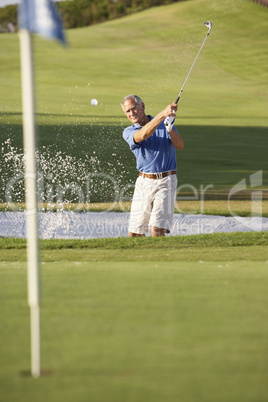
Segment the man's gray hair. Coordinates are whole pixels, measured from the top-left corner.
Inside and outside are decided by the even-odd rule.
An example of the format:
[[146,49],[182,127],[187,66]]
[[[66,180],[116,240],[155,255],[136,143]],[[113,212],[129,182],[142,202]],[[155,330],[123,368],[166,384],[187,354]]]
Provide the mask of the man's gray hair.
[[131,100],[132,100],[138,104],[140,106],[141,106],[143,102],[141,98],[136,95],[133,94],[125,96],[121,104],[123,110],[124,112],[123,105],[125,101],[130,99]]

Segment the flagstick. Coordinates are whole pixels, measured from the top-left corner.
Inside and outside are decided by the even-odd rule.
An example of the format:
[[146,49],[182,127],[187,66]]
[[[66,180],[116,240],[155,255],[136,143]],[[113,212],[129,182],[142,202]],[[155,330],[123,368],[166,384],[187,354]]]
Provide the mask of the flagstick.
[[36,160],[35,154],[36,150],[35,119],[34,74],[32,52],[32,41],[31,34],[28,30],[22,29],[20,33],[21,66],[22,86],[23,116],[23,135],[25,162],[25,186],[26,208],[27,246],[28,287],[28,301],[31,312],[31,373],[33,377],[39,377],[41,373],[40,365],[40,312],[39,269],[38,219],[37,212],[37,183]]

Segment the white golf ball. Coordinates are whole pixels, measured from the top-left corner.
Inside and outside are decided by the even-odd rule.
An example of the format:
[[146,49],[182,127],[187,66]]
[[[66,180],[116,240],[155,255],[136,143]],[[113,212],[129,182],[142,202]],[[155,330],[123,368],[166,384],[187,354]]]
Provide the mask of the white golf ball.
[[92,99],[91,102],[92,107],[93,106],[97,106],[98,102],[97,99]]

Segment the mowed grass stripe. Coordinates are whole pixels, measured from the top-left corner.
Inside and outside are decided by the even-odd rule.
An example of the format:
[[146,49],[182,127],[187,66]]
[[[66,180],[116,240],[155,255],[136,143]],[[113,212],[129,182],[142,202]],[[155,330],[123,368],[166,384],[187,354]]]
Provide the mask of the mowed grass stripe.
[[[268,252],[268,232],[252,232],[250,233],[219,233],[211,235],[179,236],[160,238],[137,238],[133,239],[123,238],[116,238],[81,240],[59,240],[53,239],[40,241],[41,251],[41,261],[72,261],[76,262],[83,261],[93,262],[100,261],[135,261],[139,262],[150,261],[196,261],[206,261],[221,260],[226,261],[239,260],[266,261]],[[1,252],[0,261],[26,261],[26,239],[0,238],[0,246]]]
[[[81,239],[49,239],[40,241],[41,248],[44,249],[93,248],[119,249],[166,248],[177,248],[192,247],[207,246],[211,247],[216,246],[229,247],[240,246],[263,245],[268,245],[268,231],[263,232],[247,232],[219,233],[199,235],[181,236],[171,236],[155,238],[149,237],[131,239],[122,237],[118,238],[104,238],[83,240]],[[15,249],[26,248],[26,240],[21,238],[0,238],[0,249]]]

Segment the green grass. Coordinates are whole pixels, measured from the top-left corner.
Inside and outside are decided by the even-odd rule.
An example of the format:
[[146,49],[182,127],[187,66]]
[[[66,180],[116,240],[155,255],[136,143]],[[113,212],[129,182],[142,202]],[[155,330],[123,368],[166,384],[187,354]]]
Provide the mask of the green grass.
[[[213,28],[185,89],[179,107],[177,126],[185,142],[185,149],[178,153],[178,170],[179,186],[192,185],[200,194],[201,188],[210,185],[208,191],[228,192],[235,184],[245,178],[249,184],[249,175],[257,171],[263,171],[263,189],[267,189],[267,107],[268,103],[267,78],[268,55],[267,51],[268,11],[249,0],[241,1],[228,1],[201,0],[184,2],[159,7],[95,26],[67,31],[69,47],[64,49],[58,44],[34,37],[34,56],[36,73],[37,117],[39,140],[39,150],[48,164],[41,169],[45,178],[45,185],[50,186],[49,177],[56,175],[56,184],[60,186],[72,182],[82,186],[85,194],[86,179],[82,178],[92,172],[111,176],[116,182],[119,189],[115,195],[112,187],[99,181],[90,195],[91,202],[113,201],[114,196],[130,200],[132,190],[128,185],[133,184],[137,174],[134,159],[122,137],[122,129],[128,124],[119,104],[126,94],[136,92],[144,99],[148,113],[155,114],[168,103],[176,98],[206,33],[203,22],[208,19],[213,22]],[[0,144],[10,139],[11,144],[2,151],[6,156],[13,148],[13,158],[1,166],[1,201],[5,200],[6,187],[12,177],[22,170],[21,166],[14,166],[14,161],[22,148],[19,42],[17,35],[2,34],[0,38],[0,81],[1,89],[0,112]],[[89,104],[93,96],[99,100],[99,105],[94,108]],[[24,198],[21,188],[15,196],[17,202]],[[72,159],[68,166],[62,162],[68,155]],[[54,166],[49,165],[48,160],[54,161]],[[186,192],[190,187],[182,187]]]
[[[267,232],[221,234],[153,239],[96,239],[86,241],[48,240],[41,241],[42,295],[42,377],[37,380],[30,379],[30,349],[29,310],[27,303],[26,241],[22,239],[0,239],[0,272],[1,280],[0,305],[1,327],[0,402],[48,401],[81,402],[178,402],[262,402],[267,401],[268,297]],[[212,20],[213,29],[187,85],[180,104],[177,125],[185,141],[185,149],[179,155],[179,185],[187,183],[197,187],[213,184],[213,191],[226,192],[239,181],[256,171],[263,170],[263,188],[267,188],[267,32],[268,28],[267,9],[248,1],[233,1],[195,0],[152,9],[128,17],[91,27],[66,32],[71,46],[67,49],[38,38],[34,38],[37,93],[37,115],[40,153],[52,164],[43,166],[46,187],[74,181],[84,187],[88,172],[110,174],[129,197],[126,185],[133,182],[136,175],[134,160],[121,137],[122,129],[127,123],[120,109],[120,102],[127,93],[137,92],[144,98],[148,112],[154,114],[176,97],[205,35],[204,21]],[[1,201],[4,184],[22,171],[20,154],[22,143],[19,58],[19,43],[16,35],[0,35],[0,82],[1,88],[0,111],[0,144],[10,139],[1,150]],[[100,190],[95,186],[90,200],[105,201],[113,191],[103,183]],[[101,102],[95,109],[89,105],[93,96]]]
[[267,350],[268,346],[267,303],[268,272],[267,267],[268,233],[237,233],[159,238],[70,240],[41,240],[42,326],[42,377],[37,380],[30,379],[30,352],[29,311],[27,304],[26,245],[25,239],[0,238],[0,271],[2,290],[0,295],[1,339],[0,349],[1,359],[0,374],[1,402],[26,402],[37,398],[41,402],[48,399],[59,402],[72,400],[101,402],[105,400],[120,402],[148,401],[157,402],[182,400],[191,402],[200,401],[245,402],[265,401],[267,394]]
[[[62,48],[57,44],[35,37],[35,56],[38,110],[40,114],[40,123],[59,119],[59,124],[72,122],[82,124],[84,115],[86,121],[103,123],[107,121],[125,122],[120,109],[120,102],[125,94],[137,90],[145,100],[153,114],[168,102],[175,99],[206,33],[203,21],[209,18],[213,23],[213,29],[188,84],[180,108],[180,119],[190,125],[194,117],[196,124],[257,126],[267,126],[266,110],[267,90],[263,85],[267,80],[267,9],[260,7],[248,0],[234,2],[226,0],[216,4],[211,0],[198,1],[159,7],[96,26],[72,30],[67,33],[70,48]],[[7,112],[20,112],[19,43],[16,35],[1,35],[1,87],[3,95],[2,103]],[[100,100],[101,106],[92,109],[89,101],[93,96]],[[6,116],[12,121],[14,116]]]
[[[83,125],[78,128],[74,126],[47,126],[39,126],[39,147],[41,156],[40,171],[44,178],[43,185],[44,189],[60,187],[73,182],[77,183],[83,191],[83,203],[89,198],[92,203],[100,202],[130,199],[137,174],[134,157],[130,151],[127,144],[122,138],[122,128],[117,126],[95,127]],[[184,151],[177,152],[178,172],[178,191],[182,194],[187,191],[195,200],[203,190],[207,195],[212,191],[228,193],[231,187],[246,177],[249,190],[249,175],[257,171],[263,170],[263,189],[267,191],[268,186],[267,145],[267,131],[261,127],[236,127],[194,126],[181,126],[185,144]],[[2,183],[9,184],[9,179],[22,173],[22,164],[18,162],[22,153],[22,132],[20,126],[10,125],[9,130],[0,134],[3,141],[10,140],[12,145],[8,144],[4,146],[6,157],[6,162],[2,169]],[[99,174],[94,180],[94,185],[87,189],[87,179],[92,172]],[[23,201],[23,191],[12,191],[13,197],[16,202]],[[7,186],[3,185],[0,189],[0,197],[4,201]],[[23,176],[18,183],[23,184]]]
[[[267,257],[268,239],[268,232],[252,232],[246,233],[235,232],[233,233],[218,233],[206,235],[178,236],[155,238],[148,237],[131,239],[127,238],[105,238],[85,240],[59,240],[53,239],[40,241],[41,258],[41,262],[71,261],[75,262],[79,261],[104,262],[119,262],[123,260],[133,262],[149,262],[153,261],[162,263],[168,261],[192,261],[201,260],[210,261],[219,260],[219,254],[222,261],[235,260],[240,260],[265,261]],[[18,238],[0,238],[0,248],[1,252],[0,261],[7,262],[26,261],[26,240]]]
[[[68,239],[50,239],[40,240],[40,246],[42,250],[77,249],[93,249],[98,250],[103,248],[115,250],[128,249],[134,249],[153,248],[155,251],[163,248],[173,248],[180,249],[186,247],[204,246],[205,247],[221,246],[228,247],[244,246],[261,245],[268,245],[268,232],[234,232],[232,233],[219,233],[198,235],[182,236],[171,236],[154,238],[150,237],[138,238],[131,239],[122,237],[120,238],[99,238],[86,240]],[[0,250],[17,250],[26,248],[26,240],[21,238],[8,238],[0,237]]]
[[267,233],[252,233],[157,239],[104,239],[83,242],[71,241],[42,241],[42,377],[33,381],[29,375],[30,364],[29,337],[29,310],[27,306],[26,264],[22,254],[11,261],[4,261],[4,251],[14,255],[22,250],[25,255],[25,240],[1,239],[1,253],[0,274],[3,285],[0,297],[1,329],[1,366],[0,371],[1,401],[10,402],[34,400],[73,401],[72,400],[101,402],[105,400],[121,402],[144,401],[161,402],[165,400],[172,402],[180,400],[192,402],[199,401],[245,402],[265,401],[267,396],[267,339],[268,329],[266,307],[268,301]]

